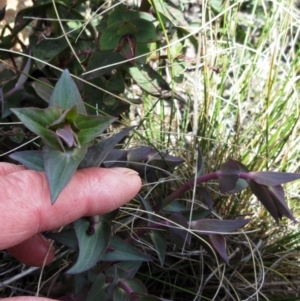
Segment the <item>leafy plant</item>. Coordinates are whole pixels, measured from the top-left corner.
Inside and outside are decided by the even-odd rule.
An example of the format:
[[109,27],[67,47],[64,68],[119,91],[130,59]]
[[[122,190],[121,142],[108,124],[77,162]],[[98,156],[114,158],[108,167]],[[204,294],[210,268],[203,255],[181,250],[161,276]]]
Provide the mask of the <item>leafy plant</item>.
[[[201,58],[196,66],[185,54],[184,49],[193,45],[195,53],[202,53],[207,45],[198,45],[201,36],[213,35],[213,30],[206,33],[205,24],[187,22],[181,8],[170,1],[141,1],[140,7],[130,7],[120,4],[98,15],[98,6],[89,22],[84,23],[85,1],[35,1],[34,6],[20,11],[16,17],[14,29],[6,25],[1,34],[1,59],[10,59],[20,75],[8,70],[0,72],[3,80],[0,96],[2,106],[1,151],[5,160],[16,160],[30,169],[46,172],[53,205],[77,169],[94,166],[108,167],[123,166],[137,170],[147,185],[155,185],[148,191],[146,187],[126,208],[105,215],[79,219],[59,233],[44,233],[66,252],[72,267],[53,286],[69,286],[63,293],[53,294],[54,298],[70,297],[92,301],[100,298],[104,300],[188,300],[193,295],[206,297],[194,283],[183,284],[191,273],[205,283],[220,274],[214,285],[228,290],[227,298],[234,299],[228,291],[235,292],[235,282],[243,278],[241,267],[252,271],[252,264],[247,267],[248,255],[236,260],[234,247],[243,252],[246,244],[244,237],[250,228],[260,218],[253,218],[249,208],[256,206],[248,192],[256,196],[278,225],[283,217],[296,221],[286,202],[282,184],[299,179],[300,174],[252,170],[271,169],[270,157],[275,156],[275,163],[283,149],[273,148],[279,136],[285,142],[294,132],[295,119],[284,123],[292,126],[269,131],[269,127],[279,114],[269,115],[270,107],[266,107],[266,135],[261,142],[257,142],[257,133],[252,127],[239,129],[240,111],[234,106],[228,107],[222,103],[228,80],[226,76],[232,73],[244,80],[230,80],[235,84],[242,83],[230,97],[232,103],[246,91],[247,79],[252,78],[244,63],[239,64],[238,70],[231,70],[227,58],[217,56],[212,64]],[[250,27],[245,31],[239,18],[232,24],[227,23],[239,3],[233,3],[230,9],[219,1],[212,1],[206,17],[203,3],[203,21],[213,13],[222,15],[217,22],[215,38],[225,45],[231,37],[247,45]],[[192,158],[188,158],[187,144],[176,137],[179,146],[184,145],[184,159],[169,150],[173,133],[164,140],[164,132],[177,132],[172,123],[183,110],[185,118],[179,130],[185,133],[193,129],[201,139],[195,138],[191,148]],[[176,89],[186,76],[199,65],[203,66],[192,85],[198,90],[198,76],[203,73],[203,95],[193,95],[195,104],[203,98],[203,107],[191,114],[189,110],[189,91],[184,91],[184,98]],[[119,121],[126,123],[128,111],[137,103],[147,107],[149,98],[150,107],[136,127],[127,127],[105,140],[98,137]],[[211,141],[224,140],[222,129],[227,127],[227,119],[236,120],[236,131],[229,148],[225,144],[220,152]],[[159,288],[169,270],[177,290],[184,291],[187,286],[189,297],[179,298]],[[32,16],[39,19],[29,40],[29,47],[18,40],[18,34],[31,22],[25,16]],[[254,142],[264,155],[253,158],[248,149],[243,157],[236,149],[247,137],[250,141],[247,150]],[[234,201],[235,214],[229,214],[223,219],[214,208],[227,206],[235,195],[242,196],[243,202]],[[285,244],[292,248],[300,242],[298,233],[280,238],[279,242],[266,243],[266,251],[282,250],[280,243],[288,236],[295,244]],[[8,50],[19,43],[30,58],[17,68],[20,54]],[[164,103],[171,104],[170,123],[165,120]],[[261,243],[253,245],[247,240],[253,259]],[[226,278],[227,271],[233,268],[240,277],[236,279]],[[188,250],[189,263],[180,265],[181,255]],[[197,162],[197,172],[190,172],[188,167],[194,158]],[[205,266],[209,261],[203,279],[198,275],[199,265]],[[185,180],[168,181],[176,174],[183,172]],[[162,109],[157,122],[153,112],[158,103]],[[25,150],[12,153],[8,159],[6,153],[21,145]],[[133,82],[139,87],[138,97],[131,94]],[[265,98],[270,100],[273,77],[266,85],[270,90]],[[287,106],[286,101],[276,107],[278,113]],[[130,146],[124,149],[117,144],[126,140]],[[263,219],[264,223],[261,232],[272,224]],[[205,156],[194,149],[197,142]],[[212,97],[216,89],[220,94],[215,101]],[[22,146],[33,139],[38,143]],[[9,122],[22,122],[13,128]],[[198,121],[191,121],[191,115],[198,116]],[[188,200],[201,199],[196,205]],[[223,197],[216,193],[216,183]],[[255,65],[258,58],[250,56]],[[225,161],[229,157],[242,159]],[[215,24],[214,15],[209,24]],[[260,44],[252,46],[258,51]],[[242,207],[247,204],[246,215]],[[149,283],[153,276],[155,285]],[[210,109],[215,113],[210,118]],[[60,22],[52,21],[54,16]],[[216,73],[220,78],[215,81]]]

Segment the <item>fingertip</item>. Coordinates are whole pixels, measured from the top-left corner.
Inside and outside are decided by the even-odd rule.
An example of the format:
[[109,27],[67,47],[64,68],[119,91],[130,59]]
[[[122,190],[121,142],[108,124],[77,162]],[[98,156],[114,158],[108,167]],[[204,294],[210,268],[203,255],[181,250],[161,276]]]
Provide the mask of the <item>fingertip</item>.
[[40,267],[50,264],[53,260],[55,255],[55,248],[51,245],[51,241],[47,240],[40,234],[36,234],[19,244],[7,249],[8,252],[14,257],[21,262],[29,266],[33,266]]

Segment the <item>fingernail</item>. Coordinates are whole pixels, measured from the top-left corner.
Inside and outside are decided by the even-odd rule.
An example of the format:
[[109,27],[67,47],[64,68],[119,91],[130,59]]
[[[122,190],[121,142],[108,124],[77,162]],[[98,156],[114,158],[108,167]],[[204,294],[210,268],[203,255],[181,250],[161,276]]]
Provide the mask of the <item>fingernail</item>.
[[137,175],[138,175],[138,172],[135,171],[131,169],[126,168],[114,167],[116,168],[111,168],[110,171],[112,171],[120,175],[126,176]]

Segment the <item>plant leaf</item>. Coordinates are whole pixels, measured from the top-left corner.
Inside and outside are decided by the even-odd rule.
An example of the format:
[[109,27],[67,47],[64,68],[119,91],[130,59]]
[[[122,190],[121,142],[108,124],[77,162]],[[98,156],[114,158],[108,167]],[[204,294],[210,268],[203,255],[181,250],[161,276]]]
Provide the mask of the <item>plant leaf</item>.
[[87,152],[84,159],[82,161],[79,166],[79,168],[93,167],[97,167],[101,165],[107,156],[112,150],[116,145],[118,143],[135,127],[133,126],[125,129],[115,135],[111,137],[101,141],[99,143],[92,146],[88,148]]
[[101,257],[101,261],[145,261],[147,262],[152,260],[149,257],[142,253],[134,247],[126,242],[120,238],[116,236],[112,236],[110,244],[108,249],[106,253]]
[[55,107],[44,109],[34,108],[30,108],[10,109],[24,124],[28,129],[41,137],[47,145],[55,149],[62,149],[54,133],[50,130],[47,127],[60,117],[62,113],[62,109]]
[[[54,88],[50,86],[52,86],[50,82],[47,78],[43,77],[38,78],[38,80],[42,82],[40,82],[36,81],[32,82],[31,86],[33,87],[38,96],[39,96],[45,101],[48,103],[49,103]],[[40,83],[43,82],[46,84],[44,84]]]
[[39,171],[44,171],[44,167],[43,156],[42,151],[38,150],[26,150],[24,151],[16,152],[9,155],[10,158],[17,161],[23,165],[28,169]]
[[214,249],[227,264],[229,264],[229,258],[227,254],[226,247],[226,241],[223,235],[219,235],[213,234],[215,235],[210,235],[208,236],[212,246]]
[[43,150],[44,166],[49,185],[51,198],[52,203],[54,203],[61,192],[68,183],[75,172],[80,163],[84,157],[86,153],[87,149],[86,147],[82,148],[76,148],[72,150],[68,150],[64,152],[53,149],[47,146],[45,146]]
[[244,226],[245,225],[250,222],[250,219],[246,219],[242,220],[243,219],[235,220],[228,220],[208,219],[202,219],[198,220],[189,222],[190,227],[195,230],[202,235],[219,234],[223,234],[230,233],[235,231],[239,228]]
[[91,235],[86,234],[90,226],[90,222],[85,218],[81,218],[74,223],[74,227],[79,244],[79,255],[77,261],[74,266],[70,268],[67,272],[69,274],[76,274],[81,272],[86,271],[94,266],[105,252],[109,244],[111,235],[111,224],[104,220],[102,220],[97,223],[93,225],[95,232]]
[[258,199],[265,207],[269,212],[271,215],[275,220],[278,225],[279,222],[279,216],[278,211],[273,199],[272,198],[269,191],[268,192],[267,187],[259,184],[250,179],[248,180],[249,186],[250,188],[253,193]]
[[[39,41],[37,36],[32,34],[29,38],[29,42],[31,47],[32,53],[32,57],[40,60],[35,60],[35,63],[38,69],[42,70],[45,66],[46,64],[43,62],[49,62],[56,57],[68,47],[68,43],[67,43],[66,39],[45,39],[41,41]],[[44,15],[44,12],[41,14]],[[32,16],[32,14],[29,15]]]
[[277,208],[279,213],[279,217],[284,216],[294,221],[296,221],[296,220],[291,211],[288,207],[285,201],[284,189],[279,185],[275,186],[268,186],[267,188],[271,196],[272,197]]
[[207,189],[203,187],[199,187],[198,189],[197,187],[197,192],[201,195],[209,210],[213,210],[213,202],[211,197]]
[[106,282],[106,276],[102,273],[100,273],[96,278],[93,283],[90,291],[85,301],[99,301],[99,300],[103,301],[107,301],[111,298],[110,297],[106,292],[106,289],[108,285]]
[[15,87],[19,89],[23,89],[24,87],[24,83],[27,81],[29,72],[30,71],[31,63],[31,57],[29,57],[21,74],[15,86]]
[[200,147],[201,146],[198,146],[197,151],[197,175],[195,176],[199,177],[203,175],[204,173],[204,163],[202,153]]
[[170,87],[166,81],[162,78],[162,76],[153,69],[152,69],[150,65],[148,64],[141,65],[135,64],[135,66],[127,67],[128,72],[136,83],[144,90],[152,95],[163,98],[165,93],[169,96],[170,91],[171,91]]
[[107,51],[101,50],[103,51],[95,51],[90,58],[88,63],[87,70],[88,71],[103,67],[102,69],[96,71],[89,74],[85,77],[86,80],[90,80],[105,74],[109,72],[117,67],[116,65],[110,67],[110,65],[118,63],[120,63],[125,59],[117,52],[113,52],[110,50],[105,50]]
[[149,234],[150,237],[153,244],[154,244],[158,257],[160,261],[161,266],[163,266],[165,261],[166,252],[167,246],[166,238],[162,231],[156,230],[152,230]]
[[112,123],[118,119],[114,117],[100,116],[87,116],[80,114],[76,117],[75,124],[78,129],[79,129],[78,138],[78,139],[82,146],[87,144],[97,137]]
[[44,234],[46,237],[51,239],[55,241],[72,249],[73,250],[78,251],[78,241],[74,229],[68,229],[63,231],[54,233],[52,232],[48,232]]
[[266,185],[267,186],[276,186],[299,179],[300,179],[300,174],[296,173],[275,172],[249,172],[249,177],[258,184]]
[[84,115],[86,115],[87,114],[81,97],[78,89],[75,83],[71,77],[69,72],[66,68],[66,70],[64,70],[61,76],[56,84],[49,103],[49,107],[58,106],[64,109],[68,109],[74,107],[72,106],[77,105],[78,112]]
[[168,228],[171,240],[179,247],[183,247],[185,244],[190,245],[191,241],[191,234],[185,229],[188,229],[188,223],[184,216],[180,213],[178,212],[171,215],[170,215],[169,219],[183,227],[178,227],[178,226],[172,223],[171,223],[169,228]]

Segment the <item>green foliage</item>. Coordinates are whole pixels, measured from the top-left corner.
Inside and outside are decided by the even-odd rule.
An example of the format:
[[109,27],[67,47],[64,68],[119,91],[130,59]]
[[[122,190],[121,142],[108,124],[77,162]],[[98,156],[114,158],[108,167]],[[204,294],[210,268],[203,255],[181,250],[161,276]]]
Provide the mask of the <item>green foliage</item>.
[[[234,54],[247,60],[232,70],[227,56],[217,56],[209,63],[205,40],[209,35],[221,45],[237,40],[258,52],[262,42],[248,40],[250,27],[245,28],[239,18],[229,25],[230,15],[236,13],[238,3],[233,3],[229,10],[224,1],[210,1],[208,9],[203,3],[202,22],[214,14],[223,15],[217,21],[212,18],[210,31],[206,32],[206,24],[199,23],[189,24],[183,12],[184,4],[176,5],[171,1],[141,1],[140,7],[131,7],[121,4],[95,14],[84,24],[85,1],[55,1],[35,1],[34,5],[19,12],[8,36],[1,35],[1,59],[7,59],[9,53],[14,65],[28,47],[31,53],[16,74],[8,70],[0,71],[3,81],[0,91],[2,127],[1,151],[6,162],[17,161],[30,169],[46,172],[53,206],[77,169],[89,167],[127,167],[138,171],[145,184],[144,189],[126,208],[103,216],[82,217],[58,233],[45,233],[65,251],[69,261],[68,278],[58,280],[60,286],[66,281],[72,288],[67,298],[79,293],[81,300],[126,300],[154,301],[163,300],[218,299],[210,291],[199,290],[194,282],[183,283],[193,274],[205,284],[212,279],[214,286],[226,287],[227,299],[243,298],[243,288],[235,295],[234,281],[240,282],[242,265],[249,271],[248,256],[235,257],[238,248],[243,254],[247,242],[254,261],[261,240],[252,245],[245,233],[253,225],[260,225],[263,232],[273,224],[265,218],[254,218],[256,202],[251,199],[252,193],[270,214],[277,224],[284,216],[295,223],[296,219],[288,206],[282,185],[300,178],[298,173],[262,171],[283,158],[282,163],[288,161],[282,147],[277,147],[278,138],[287,140],[296,133],[297,115],[278,128],[279,112],[288,107],[287,82],[282,90],[272,94],[273,68],[268,75],[266,105],[263,110],[265,130],[239,125],[240,119],[248,108],[241,100],[252,97],[244,94],[253,77],[249,70],[258,62],[258,57],[245,52]],[[28,45],[21,44],[23,53],[15,53],[9,50],[19,42],[17,36],[31,21],[26,16],[39,18]],[[142,103],[145,114],[137,126],[128,127],[128,112],[134,110],[137,103]],[[192,85],[192,91],[204,90],[200,96],[189,91],[179,94],[180,87],[188,85],[192,69],[198,70]],[[234,269],[240,273],[237,279],[232,276],[225,285],[220,282],[227,278],[220,268],[220,261],[227,264],[224,269]],[[192,45],[202,55],[190,64],[184,50]],[[188,143],[174,133],[192,131],[195,140]],[[120,126],[121,122],[126,125],[118,133],[101,139],[100,134],[110,134],[112,127]],[[279,94],[284,98],[271,113],[272,99]],[[282,250],[280,243],[273,243],[266,247],[267,252]],[[227,120],[234,121],[235,133],[224,134],[228,126]],[[237,84],[236,90],[224,92],[229,81]],[[244,153],[236,147],[241,146],[249,135],[249,142]],[[186,251],[190,262],[180,265],[181,257]],[[200,102],[202,108],[190,111],[190,94],[194,107]],[[182,125],[174,127],[178,115],[183,116]],[[163,283],[166,270],[172,283]],[[259,149],[259,155],[254,158],[249,150]],[[299,244],[298,233],[288,236]],[[166,103],[170,109],[169,121],[166,121]],[[241,78],[231,80],[226,77],[233,73]],[[23,124],[12,128],[9,123],[19,121]],[[256,140],[260,131],[265,133],[261,141]],[[222,151],[213,143],[217,141],[223,144]],[[188,297],[177,297],[178,292],[186,292]],[[138,97],[133,91],[134,84],[139,87]],[[177,148],[183,148],[182,155],[177,156]],[[198,269],[201,264],[204,268],[199,277]],[[177,144],[170,152],[173,138]],[[172,295],[168,289],[173,287],[176,292]],[[159,115],[153,112],[160,106]],[[27,144],[33,137],[36,143]],[[268,31],[268,23],[261,32]],[[52,298],[66,298],[61,294]],[[197,81],[202,77],[203,87]],[[248,68],[249,60],[255,62]],[[22,146],[22,151],[12,151]],[[164,132],[171,133],[166,139]],[[225,50],[220,46],[217,52]],[[5,152],[12,152],[8,158]],[[52,21],[57,17],[61,22]]]

